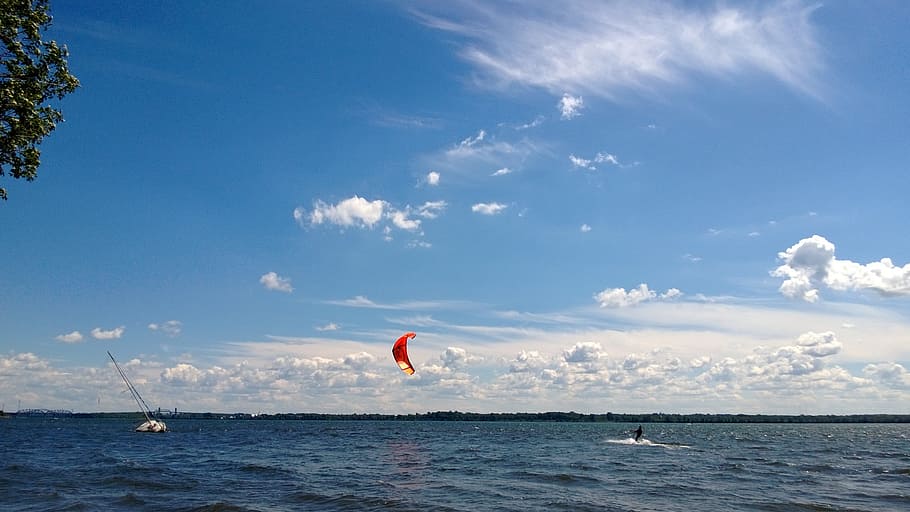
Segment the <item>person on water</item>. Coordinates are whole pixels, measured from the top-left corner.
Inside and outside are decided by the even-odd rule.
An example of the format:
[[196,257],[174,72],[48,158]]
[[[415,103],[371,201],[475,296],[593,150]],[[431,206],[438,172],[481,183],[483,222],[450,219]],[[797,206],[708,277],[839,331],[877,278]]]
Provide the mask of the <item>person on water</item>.
[[641,425],[639,425],[637,429],[637,430],[634,431],[635,436],[634,441],[638,442],[643,433],[643,430]]

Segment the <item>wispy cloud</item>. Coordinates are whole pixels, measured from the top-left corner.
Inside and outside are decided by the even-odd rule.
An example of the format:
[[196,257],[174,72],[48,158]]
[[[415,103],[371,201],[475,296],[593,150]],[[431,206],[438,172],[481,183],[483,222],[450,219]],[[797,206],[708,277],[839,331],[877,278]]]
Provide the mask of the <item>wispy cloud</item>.
[[580,168],[588,170],[597,170],[596,164],[606,163],[611,165],[623,167],[616,156],[612,154],[604,152],[598,152],[593,159],[587,159],[571,154],[569,155],[569,159],[573,166],[573,168]]
[[339,325],[333,322],[332,322],[325,325],[316,327],[316,330],[321,332],[332,331],[336,331],[340,329]]
[[479,213],[485,215],[496,215],[501,213],[509,206],[504,204],[494,202],[492,203],[480,203],[474,204],[471,208],[472,212]]
[[362,107],[362,115],[366,116],[370,122],[378,126],[389,128],[414,129],[437,129],[441,128],[443,123],[437,118],[425,115],[418,115],[401,113],[389,108],[372,105],[366,105]]
[[177,320],[169,320],[162,323],[151,323],[147,326],[149,330],[163,333],[169,337],[175,337],[182,333],[182,323]]
[[525,137],[518,140],[502,139],[483,130],[448,146],[422,156],[420,160],[423,165],[438,172],[445,171],[447,184],[453,176],[454,181],[469,179],[473,177],[488,176],[491,168],[496,169],[508,168],[513,170],[519,169],[531,158],[535,155],[547,153],[546,145]]
[[329,300],[324,302],[327,304],[349,307],[373,309],[392,310],[430,310],[444,308],[449,308],[462,309],[470,306],[471,304],[457,301],[437,300],[390,302],[376,302],[363,295],[358,295],[352,298],[340,300]]
[[532,121],[525,123],[515,124],[505,123],[501,123],[500,126],[507,126],[519,131],[526,130],[538,127],[542,125],[545,121],[545,117],[541,115],[537,115]]
[[428,26],[461,35],[466,38],[459,55],[483,72],[481,76],[487,85],[500,86],[515,83],[543,88],[557,94],[573,91],[614,98],[628,92],[650,93],[708,76],[726,77],[745,76],[756,72],[768,74],[794,89],[818,97],[821,87],[822,53],[810,18],[817,5],[791,0],[732,5],[723,3],[708,6],[644,0],[577,0],[570,2],[525,2],[520,10],[507,2],[459,2],[427,5],[415,14]]
[[259,281],[267,290],[284,292],[287,293],[291,293],[293,289],[289,278],[279,276],[276,272],[268,272],[260,277]]
[[584,105],[582,96],[576,97],[566,93],[561,98],[557,106],[560,111],[561,119],[565,120],[569,120],[580,115],[580,111]]

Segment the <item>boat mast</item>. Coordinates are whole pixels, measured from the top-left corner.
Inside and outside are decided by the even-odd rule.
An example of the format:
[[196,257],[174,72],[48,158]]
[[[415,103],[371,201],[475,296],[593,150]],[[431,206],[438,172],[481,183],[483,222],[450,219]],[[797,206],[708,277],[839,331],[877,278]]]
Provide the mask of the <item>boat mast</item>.
[[110,352],[108,350],[108,354],[115,366],[118,372],[127,386],[131,394],[145,416],[147,421],[152,421],[149,408],[119,365]]

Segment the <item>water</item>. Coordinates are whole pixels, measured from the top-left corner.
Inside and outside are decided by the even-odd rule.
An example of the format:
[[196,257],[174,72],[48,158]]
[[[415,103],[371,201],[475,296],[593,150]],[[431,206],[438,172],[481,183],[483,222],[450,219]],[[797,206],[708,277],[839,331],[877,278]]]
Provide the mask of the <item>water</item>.
[[172,432],[164,434],[132,433],[130,422],[121,420],[17,418],[0,421],[0,509],[11,511],[83,510],[182,511],[388,510],[393,511],[586,511],[798,510],[869,511],[910,510],[910,424],[741,424],[644,424],[644,443],[630,442],[627,433],[638,425],[610,423],[549,423],[167,420]]

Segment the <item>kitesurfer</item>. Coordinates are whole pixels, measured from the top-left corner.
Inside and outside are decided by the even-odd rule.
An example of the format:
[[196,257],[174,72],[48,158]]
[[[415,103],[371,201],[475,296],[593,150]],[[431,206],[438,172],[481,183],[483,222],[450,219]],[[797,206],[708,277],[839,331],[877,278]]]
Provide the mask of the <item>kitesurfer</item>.
[[634,441],[638,442],[643,433],[643,430],[641,425],[639,425],[637,429],[637,430],[634,431],[635,436]]

